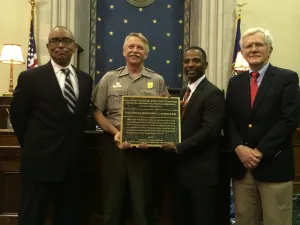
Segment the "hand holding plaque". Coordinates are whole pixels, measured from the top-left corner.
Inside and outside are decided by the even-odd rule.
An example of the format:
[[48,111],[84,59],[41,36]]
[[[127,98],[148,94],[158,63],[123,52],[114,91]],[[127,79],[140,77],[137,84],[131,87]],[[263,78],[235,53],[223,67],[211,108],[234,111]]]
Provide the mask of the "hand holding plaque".
[[174,142],[170,142],[166,143],[164,143],[161,145],[161,149],[162,147],[165,151],[170,152],[176,152],[176,146]]
[[[120,136],[120,132],[119,132],[114,136],[114,140],[117,146],[122,150],[123,150],[127,149],[132,148],[131,144],[126,141],[125,142],[121,142],[120,139],[121,139]],[[143,142],[142,142],[136,147],[143,149],[148,149],[148,147],[147,143]]]
[[122,150],[128,149],[132,147],[127,141],[123,142],[121,142],[120,137],[120,132],[119,132],[114,136],[114,140],[116,144],[118,147],[119,148]]

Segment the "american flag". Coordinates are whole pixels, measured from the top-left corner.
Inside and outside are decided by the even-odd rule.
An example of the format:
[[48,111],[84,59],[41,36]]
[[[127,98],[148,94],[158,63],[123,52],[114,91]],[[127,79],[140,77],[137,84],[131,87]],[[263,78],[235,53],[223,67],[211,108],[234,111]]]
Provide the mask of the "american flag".
[[30,26],[29,44],[28,48],[27,61],[27,70],[31,69],[38,66],[38,62],[36,48],[34,36],[34,23],[33,10],[32,12]]

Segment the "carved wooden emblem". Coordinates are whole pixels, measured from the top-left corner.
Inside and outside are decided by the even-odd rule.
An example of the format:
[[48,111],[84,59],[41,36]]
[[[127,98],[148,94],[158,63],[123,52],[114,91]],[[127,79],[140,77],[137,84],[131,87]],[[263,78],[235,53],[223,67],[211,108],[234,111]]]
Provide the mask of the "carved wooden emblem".
[[144,7],[148,6],[154,2],[156,0],[127,0],[127,2],[136,7]]

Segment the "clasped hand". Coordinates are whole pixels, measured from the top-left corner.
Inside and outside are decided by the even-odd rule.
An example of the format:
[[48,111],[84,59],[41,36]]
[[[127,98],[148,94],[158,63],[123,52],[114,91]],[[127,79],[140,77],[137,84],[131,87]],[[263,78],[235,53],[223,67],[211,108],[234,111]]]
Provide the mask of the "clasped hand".
[[243,164],[247,169],[253,169],[257,167],[261,161],[262,155],[262,153],[257,149],[256,148],[252,149],[248,147],[243,145],[239,145],[235,150],[236,153]]

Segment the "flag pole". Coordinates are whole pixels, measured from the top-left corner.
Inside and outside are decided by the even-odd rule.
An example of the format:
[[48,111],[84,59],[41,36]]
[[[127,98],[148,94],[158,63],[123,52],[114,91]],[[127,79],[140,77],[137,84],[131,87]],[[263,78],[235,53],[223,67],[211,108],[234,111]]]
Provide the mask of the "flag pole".
[[32,9],[35,5],[35,0],[30,0],[30,5],[31,3]]
[[241,8],[245,5],[249,3],[244,3],[242,4],[237,4],[238,10],[239,15],[238,13],[239,17],[241,13]]
[[30,28],[29,41],[27,57],[27,70],[35,67],[38,66],[38,61],[37,56],[35,39],[34,34],[35,33],[34,30],[34,9],[36,4],[35,0],[30,0],[28,1],[31,5],[31,9],[30,24]]
[[34,14],[34,9],[36,2],[35,4],[35,0],[30,0],[31,8],[31,15],[33,20]]
[[241,50],[241,48],[239,44],[241,36],[241,27],[240,29],[241,21],[241,15],[242,7],[249,3],[245,3],[241,4],[237,4],[238,11],[236,21],[236,31],[235,40],[233,56],[232,61],[232,76],[238,75],[234,68],[236,61],[238,55]]

